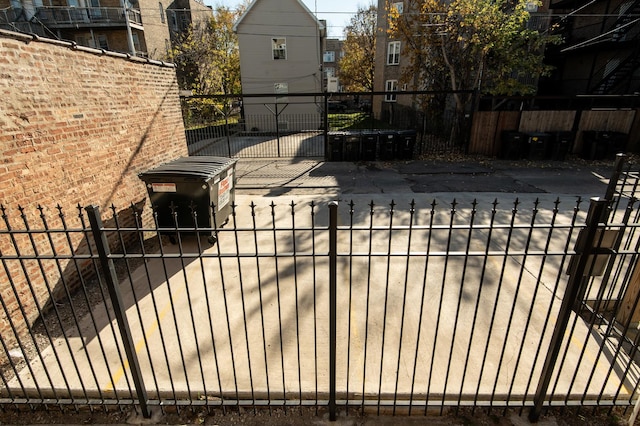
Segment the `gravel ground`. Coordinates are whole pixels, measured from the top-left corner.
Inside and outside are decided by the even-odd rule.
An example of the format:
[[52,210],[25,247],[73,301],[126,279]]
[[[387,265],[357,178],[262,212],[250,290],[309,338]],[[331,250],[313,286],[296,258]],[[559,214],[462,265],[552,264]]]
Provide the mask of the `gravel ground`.
[[[490,425],[507,426],[518,426],[531,424],[526,417],[526,413],[520,416],[518,411],[509,411],[505,413],[500,409],[489,412],[479,409],[474,410],[468,409],[452,410],[441,415],[415,416],[398,416],[367,414],[363,416],[351,411],[348,417],[341,411],[336,422],[330,422],[326,410],[320,410],[317,414],[314,408],[289,408],[286,413],[281,409],[260,409],[255,413],[250,409],[229,409],[224,413],[218,409],[213,409],[208,412],[200,408],[195,409],[183,408],[179,413],[169,407],[163,415],[158,409],[150,420],[137,415],[132,409],[105,411],[95,408],[93,412],[86,409],[60,411],[57,407],[48,410],[38,409],[34,411],[16,410],[8,410],[0,413],[0,425],[71,424],[105,424],[171,425],[202,424],[224,426],[235,426],[239,425],[252,426],[298,425],[377,426],[398,425],[402,426],[425,425],[445,426],[450,425],[486,426]],[[622,412],[611,414],[606,410],[595,414],[590,410],[562,410],[558,409],[545,414],[537,424],[543,426],[607,425],[612,426],[625,425],[630,413],[624,414]]]

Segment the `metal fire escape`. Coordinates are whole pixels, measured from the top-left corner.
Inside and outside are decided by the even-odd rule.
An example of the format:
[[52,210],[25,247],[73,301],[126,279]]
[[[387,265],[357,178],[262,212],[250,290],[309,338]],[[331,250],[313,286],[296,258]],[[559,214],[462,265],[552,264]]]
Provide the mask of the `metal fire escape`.
[[625,94],[637,91],[640,84],[640,77],[638,73],[640,69],[640,0],[551,0],[550,7],[558,17],[553,24],[553,33],[561,35],[565,41],[564,46],[560,46],[552,53],[559,67],[590,67],[588,80],[584,80],[583,85],[575,85],[578,80],[573,80],[576,93],[600,95],[617,94]]
[[623,4],[622,7],[628,5],[627,10],[622,10],[612,29],[605,33],[610,42],[622,47],[625,46],[632,46],[631,48],[624,49],[611,59],[605,66],[594,74],[603,76],[590,89],[590,93],[595,94],[608,94],[622,92],[631,84],[631,80],[634,74],[640,67],[640,0],[635,0],[631,4],[627,3]]

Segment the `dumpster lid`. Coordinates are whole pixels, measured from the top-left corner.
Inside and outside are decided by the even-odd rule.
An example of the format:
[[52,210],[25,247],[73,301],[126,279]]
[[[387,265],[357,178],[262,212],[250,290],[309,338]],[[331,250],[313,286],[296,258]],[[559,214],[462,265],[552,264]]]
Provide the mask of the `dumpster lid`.
[[139,174],[140,178],[152,176],[157,176],[161,175],[168,176],[183,176],[196,177],[204,179],[209,179],[214,177],[236,163],[236,159],[224,157],[204,156],[196,156],[192,157],[183,157],[161,165]]

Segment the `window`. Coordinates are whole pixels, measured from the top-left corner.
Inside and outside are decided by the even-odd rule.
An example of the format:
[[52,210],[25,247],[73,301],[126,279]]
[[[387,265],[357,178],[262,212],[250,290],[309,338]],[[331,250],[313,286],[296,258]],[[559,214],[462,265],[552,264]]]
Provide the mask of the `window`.
[[396,13],[402,14],[403,12],[403,2],[396,2],[391,6],[398,12]]
[[325,74],[327,78],[334,77],[335,77],[335,68],[333,67],[326,67],[325,70]]
[[286,96],[288,93],[288,83],[286,82],[282,82],[280,83],[274,83],[274,92],[276,95],[276,102],[288,102],[288,97]]
[[387,65],[399,65],[400,49],[401,42],[399,41],[393,41],[388,44],[388,50]]
[[175,11],[170,11],[172,12],[168,15],[170,18],[170,24],[173,31],[178,31],[178,23],[176,13]]
[[106,50],[109,50],[108,40],[106,35],[104,34],[98,34],[96,38],[98,48]]
[[[397,91],[398,87],[398,81],[396,80],[387,80],[385,85],[386,87],[386,91],[389,92],[393,92]],[[394,94],[386,94],[385,97],[385,102],[396,102],[396,95]]]
[[333,51],[325,51],[323,57],[323,62],[335,62],[335,52]]
[[159,5],[159,9],[161,21],[163,23],[165,23],[165,17],[164,10],[162,2],[159,2],[158,5]]
[[285,60],[287,59],[286,54],[286,38],[272,38],[272,52],[274,60],[281,60],[279,59]]
[[136,51],[137,52],[141,52],[142,49],[141,49],[139,37],[137,33],[132,33],[132,37],[134,46],[134,48]]

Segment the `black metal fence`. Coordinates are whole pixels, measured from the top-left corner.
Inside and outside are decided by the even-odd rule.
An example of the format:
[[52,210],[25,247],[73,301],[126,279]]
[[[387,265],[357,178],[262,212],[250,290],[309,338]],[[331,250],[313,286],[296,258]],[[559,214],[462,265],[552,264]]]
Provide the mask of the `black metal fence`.
[[504,205],[496,200],[395,200],[386,205],[324,202],[234,205],[227,225],[213,222],[211,228],[180,227],[176,211],[155,211],[153,216],[170,215],[176,227],[143,226],[145,213],[136,207],[101,215],[96,207],[79,208],[73,215],[41,208],[35,213],[3,207],[0,237],[2,271],[0,405],[88,405],[93,407],[135,405],[147,416],[155,406],[268,409],[327,408],[334,419],[339,409],[352,416],[365,410],[415,415],[453,407],[528,409],[533,419],[549,406],[629,408],[637,404],[640,379],[636,325],[640,287],[638,222],[640,215],[635,197],[639,174],[619,165],[607,193],[608,200],[518,200]]
[[[372,149],[370,139],[359,141],[355,156],[351,155],[349,161],[371,159],[369,154],[373,151],[374,159],[386,159],[387,152],[383,135],[378,141],[378,133],[382,132],[411,130],[415,135],[411,143],[404,148],[402,154],[390,153],[390,158],[412,158],[426,153],[463,152],[468,144],[468,134],[470,123],[470,115],[458,116],[455,111],[445,108],[446,100],[452,93],[428,92],[376,92],[372,93],[344,93],[290,94],[276,98],[273,94],[183,97],[182,102],[187,141],[190,155],[209,155],[235,157],[323,157],[331,161],[330,132],[346,132],[359,137],[364,132],[369,136],[376,135]],[[433,108],[434,101],[439,99],[437,108]]]

